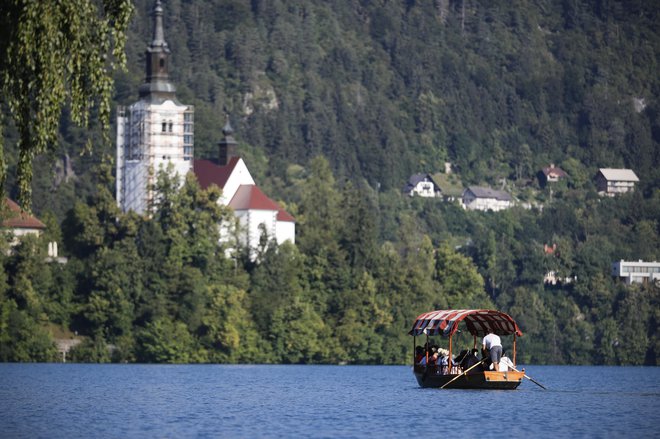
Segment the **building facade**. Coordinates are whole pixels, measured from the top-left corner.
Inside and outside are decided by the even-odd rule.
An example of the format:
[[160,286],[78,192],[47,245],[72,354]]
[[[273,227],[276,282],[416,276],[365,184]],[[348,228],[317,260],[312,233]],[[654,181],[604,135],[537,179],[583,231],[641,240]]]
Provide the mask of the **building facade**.
[[279,244],[288,240],[295,244],[295,219],[265,194],[257,186],[244,161],[239,157],[233,131],[228,120],[222,130],[223,138],[218,144],[218,156],[211,160],[194,160],[194,107],[180,103],[175,96],[175,87],[169,80],[168,64],[170,51],[164,39],[163,20],[163,10],[161,2],[157,0],[153,11],[154,23],[153,38],[146,51],[146,80],[139,90],[139,100],[130,106],[118,109],[117,124],[117,150],[116,191],[117,203],[124,212],[131,210],[141,214],[149,214],[154,204],[156,195],[154,188],[158,172],[164,170],[179,178],[182,184],[186,173],[193,172],[203,190],[215,183],[223,192],[218,202],[233,209],[237,222],[230,224],[220,224],[221,240],[228,243],[236,235],[240,244],[248,247],[252,256],[264,233]]
[[238,156],[232,128],[228,122],[223,129],[224,138],[218,144],[219,157],[215,160],[194,159],[194,171],[201,188],[205,189],[211,185],[215,185],[222,189],[222,195],[219,202],[230,207],[233,211],[237,221],[234,225],[224,224],[221,228],[224,237],[237,236],[240,245],[245,246],[249,249],[250,257],[254,259],[264,233],[270,239],[274,239],[279,244],[288,241],[295,244],[295,219],[279,205],[262,192],[255,182],[242,158]]
[[621,194],[634,191],[635,186],[639,181],[639,179],[633,171],[629,169],[621,169],[601,168],[595,178],[597,189],[599,194],[612,197]]
[[145,83],[139,88],[139,100],[130,106],[118,108],[117,115],[116,193],[119,207],[125,212],[132,210],[141,214],[147,214],[154,201],[154,186],[158,172],[164,170],[180,177],[180,182],[192,168],[194,137],[194,108],[180,103],[176,98],[174,85],[170,81],[168,71],[170,51],[164,39],[163,22],[163,11],[160,1],[157,1],[153,12],[154,22],[153,39],[146,51],[146,74]]
[[510,194],[506,192],[478,186],[469,186],[463,193],[462,200],[462,204],[465,209],[487,211],[489,210],[496,211],[507,209],[513,206],[513,200]]
[[551,163],[549,166],[542,168],[539,174],[539,180],[542,186],[544,186],[550,183],[556,183],[568,177],[565,171]]
[[408,182],[403,189],[404,193],[412,197],[416,195],[423,197],[439,197],[443,195],[441,189],[430,174],[415,174],[410,177]]
[[645,262],[641,260],[635,261],[627,261],[622,260],[612,263],[612,276],[620,278],[624,280],[626,284],[654,282],[660,282],[660,262]]

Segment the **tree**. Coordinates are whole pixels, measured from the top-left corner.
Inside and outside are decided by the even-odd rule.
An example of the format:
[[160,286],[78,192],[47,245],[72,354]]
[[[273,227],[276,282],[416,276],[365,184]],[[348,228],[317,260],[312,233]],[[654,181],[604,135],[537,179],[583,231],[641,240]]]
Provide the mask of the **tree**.
[[[35,156],[55,148],[57,133],[61,112],[66,104],[70,105],[72,121],[85,127],[93,110],[98,111],[104,135],[109,126],[110,110],[114,70],[125,65],[124,47],[127,29],[133,8],[131,0],[104,0],[100,3],[92,0],[44,1],[9,0],[0,2],[0,85],[19,133],[18,148],[19,154],[17,179],[20,205],[29,210],[31,198],[32,163]],[[4,190],[5,172],[4,145],[2,134],[2,120],[0,120],[0,184]]]
[[161,318],[147,324],[145,328],[138,333],[137,340],[137,357],[138,361],[154,363],[181,363],[202,362],[206,361],[206,351],[199,348],[198,343],[189,332],[183,322],[174,321],[168,318]]
[[446,298],[449,306],[456,309],[467,308],[488,308],[492,303],[484,291],[484,283],[483,279],[470,259],[452,250],[449,246],[445,244],[438,248],[436,254],[436,274],[439,285],[440,284],[442,293]]

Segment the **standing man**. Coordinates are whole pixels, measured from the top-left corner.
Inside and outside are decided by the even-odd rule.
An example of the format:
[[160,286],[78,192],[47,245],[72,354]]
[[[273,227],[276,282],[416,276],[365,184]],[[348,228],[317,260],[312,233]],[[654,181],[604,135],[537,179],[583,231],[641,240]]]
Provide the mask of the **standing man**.
[[501,340],[499,336],[495,334],[490,330],[487,335],[483,339],[483,348],[487,350],[489,353],[491,361],[493,364],[493,371],[499,371],[499,363],[502,356],[502,349]]

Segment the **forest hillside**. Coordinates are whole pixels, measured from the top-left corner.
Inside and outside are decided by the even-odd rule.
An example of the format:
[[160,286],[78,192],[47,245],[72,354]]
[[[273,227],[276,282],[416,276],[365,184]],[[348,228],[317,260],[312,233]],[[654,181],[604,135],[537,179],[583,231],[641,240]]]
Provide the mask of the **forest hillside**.
[[[42,244],[27,239],[15,254],[3,256],[0,360],[20,361],[54,359],[53,339],[73,333],[85,338],[74,357],[81,361],[167,361],[403,363],[412,355],[406,329],[419,313],[438,307],[495,307],[513,315],[521,324],[520,361],[541,363],[658,364],[659,356],[660,291],[656,284],[626,286],[610,276],[611,264],[618,259],[660,261],[660,37],[659,1],[513,1],[504,3],[472,0],[364,1],[165,0],[165,37],[172,52],[170,72],[180,102],[195,105],[195,157],[215,157],[226,112],[234,126],[242,155],[259,185],[297,217],[297,245],[275,249],[265,241],[258,264],[239,258],[232,260],[210,243],[218,241],[211,221],[229,213],[211,206],[215,196],[187,181],[182,193],[166,193],[160,210],[152,219],[120,214],[113,203],[112,146],[98,139],[92,155],[79,155],[88,134],[63,115],[57,151],[36,159],[33,210],[49,227],[44,239],[59,240],[68,264],[45,263]],[[459,188],[475,184],[508,191],[518,206],[498,213],[464,211],[457,203],[409,197],[401,191],[412,173],[438,174]],[[151,36],[151,0],[137,0],[127,43],[128,69],[115,78],[115,105],[134,103],[144,76],[144,51]],[[631,168],[640,179],[635,192],[611,199],[597,196],[594,178],[599,168]],[[570,178],[553,187],[539,184],[538,171],[551,164],[562,167]],[[17,132],[10,126],[4,133],[10,177],[17,161],[11,150]],[[566,281],[548,286],[543,279],[550,271]]]

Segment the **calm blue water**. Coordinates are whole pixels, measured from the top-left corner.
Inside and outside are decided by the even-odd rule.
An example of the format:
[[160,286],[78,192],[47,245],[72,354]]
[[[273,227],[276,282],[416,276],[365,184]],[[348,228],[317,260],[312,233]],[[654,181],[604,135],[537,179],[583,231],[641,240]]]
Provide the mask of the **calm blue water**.
[[545,391],[526,379],[516,391],[444,390],[418,388],[409,366],[323,366],[127,365],[26,364],[0,364],[0,436],[4,438],[152,438],[227,437],[231,438],[278,437],[348,438],[437,437],[447,435],[463,438],[484,437],[660,437],[660,368],[618,367],[528,367],[526,373],[550,389]]

